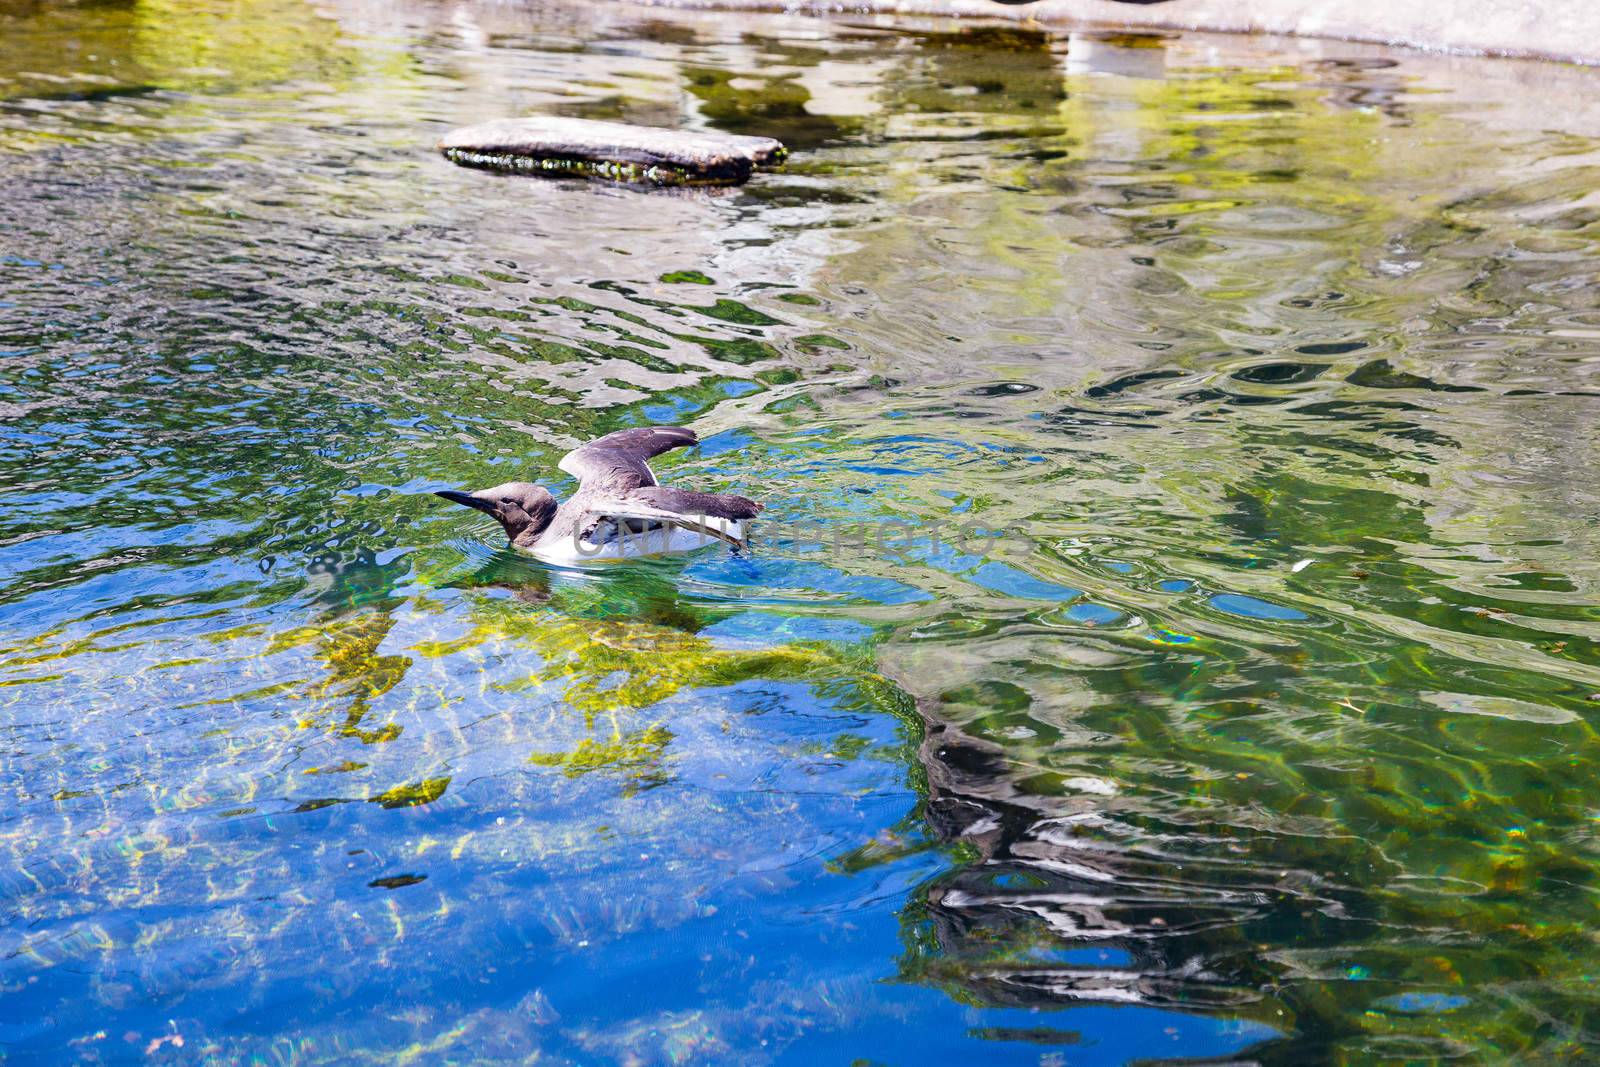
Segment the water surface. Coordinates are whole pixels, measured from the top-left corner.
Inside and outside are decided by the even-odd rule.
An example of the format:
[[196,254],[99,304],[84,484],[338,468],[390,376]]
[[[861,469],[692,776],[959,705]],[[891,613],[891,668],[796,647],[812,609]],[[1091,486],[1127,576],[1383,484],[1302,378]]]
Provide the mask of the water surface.
[[[8,1061],[737,1063],[1586,1062],[1594,1048],[1600,659],[1599,111],[1591,72],[1309,42],[1075,34],[1014,26],[690,14],[612,6],[112,2],[0,5],[0,1057]],[[764,499],[770,522],[758,548],[572,575],[513,555],[481,520],[428,494],[533,474],[569,493],[554,461],[587,436],[653,421],[695,425],[704,447],[663,465],[678,480]],[[429,148],[452,125],[532,111],[778,135],[796,154],[740,190],[662,193],[458,170]]]

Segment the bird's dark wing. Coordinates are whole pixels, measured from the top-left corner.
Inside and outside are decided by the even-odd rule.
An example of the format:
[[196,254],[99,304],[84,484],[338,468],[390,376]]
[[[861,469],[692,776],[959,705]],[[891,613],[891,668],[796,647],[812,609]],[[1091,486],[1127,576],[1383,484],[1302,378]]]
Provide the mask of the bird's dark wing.
[[755,517],[762,509],[762,505],[741,496],[716,494],[662,486],[648,486],[635,489],[625,495],[624,500],[639,502],[658,512],[694,518],[704,517],[734,520],[747,520]]
[[648,465],[648,460],[672,449],[697,444],[695,432],[685,427],[644,427],[615,432],[579,447],[566,455],[559,463],[560,469],[578,478],[580,485],[592,484],[596,488],[617,492],[658,484]]
[[591,539],[594,531],[604,526],[627,527],[646,531],[663,527],[678,527],[707,535],[740,548],[744,543],[717,520],[744,520],[752,518],[761,510],[761,505],[741,496],[713,494],[659,486],[647,486],[594,501],[591,507],[592,524],[584,534]]

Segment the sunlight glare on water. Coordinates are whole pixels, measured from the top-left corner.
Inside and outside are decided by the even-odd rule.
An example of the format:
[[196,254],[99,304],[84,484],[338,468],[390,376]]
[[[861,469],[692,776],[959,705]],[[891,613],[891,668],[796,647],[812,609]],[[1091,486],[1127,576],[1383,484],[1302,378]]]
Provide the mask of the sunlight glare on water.
[[[611,5],[0,1],[0,897],[0,1058],[6,1061],[739,1063],[1582,1062],[1594,1046],[1600,673],[1599,94],[1581,68],[1429,57],[1328,42],[1085,34],[1013,25],[685,13]],[[429,494],[527,477],[571,493],[554,463],[579,440],[647,422],[694,425],[704,445],[658,463],[663,478],[765,501],[756,550],[564,573],[512,553],[480,517]],[[795,155],[738,190],[660,192],[458,170],[430,147],[454,125],[535,112],[779,136]]]

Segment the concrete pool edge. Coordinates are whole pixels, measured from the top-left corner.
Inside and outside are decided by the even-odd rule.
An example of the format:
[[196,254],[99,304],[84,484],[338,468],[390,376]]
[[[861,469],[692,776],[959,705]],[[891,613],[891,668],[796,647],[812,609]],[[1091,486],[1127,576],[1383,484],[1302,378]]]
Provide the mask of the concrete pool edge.
[[1456,0],[1445,10],[1424,5],[1404,6],[1365,0],[1178,0],[1144,3],[1115,0],[1043,0],[1019,5],[988,0],[797,0],[787,3],[770,0],[639,0],[650,6],[712,10],[774,11],[792,14],[831,15],[900,15],[998,19],[1091,30],[1171,30],[1325,38],[1455,54],[1518,57],[1600,66],[1600,8],[1538,0]]

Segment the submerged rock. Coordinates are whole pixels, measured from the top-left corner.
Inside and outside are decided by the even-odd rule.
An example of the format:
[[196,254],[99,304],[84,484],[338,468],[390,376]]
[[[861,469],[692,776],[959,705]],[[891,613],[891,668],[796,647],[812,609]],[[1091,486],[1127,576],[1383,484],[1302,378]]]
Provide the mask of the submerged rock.
[[783,145],[775,139],[700,131],[687,131],[563,117],[533,117],[495,120],[454,130],[438,142],[442,154],[459,165],[534,174],[587,176],[658,185],[708,184],[729,185],[745,182],[756,167],[778,165],[788,153]]

